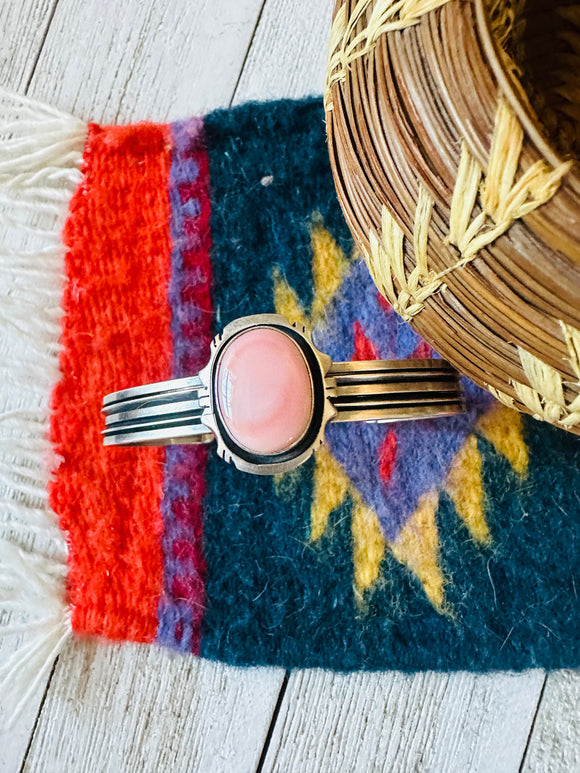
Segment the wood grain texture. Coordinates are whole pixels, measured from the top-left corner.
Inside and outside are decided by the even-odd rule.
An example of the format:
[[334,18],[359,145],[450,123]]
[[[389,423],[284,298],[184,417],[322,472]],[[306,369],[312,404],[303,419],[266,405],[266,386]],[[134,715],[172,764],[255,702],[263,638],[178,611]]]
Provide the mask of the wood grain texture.
[[141,773],[204,771],[248,771],[256,769],[277,697],[277,690],[271,688],[282,680],[283,672],[275,669],[236,669],[180,655],[173,656],[155,646],[123,645],[107,646],[97,642],[76,642],[59,660],[49,694],[41,714],[25,771],[61,771],[83,773],[137,771]]
[[[23,93],[30,78],[57,0],[0,0],[0,86]],[[38,687],[13,730],[7,727],[6,703],[12,696],[0,694],[0,771],[8,773],[20,770],[46,685],[45,679]],[[0,414],[8,410],[24,407],[21,394],[4,381],[0,387]],[[0,667],[4,664],[20,644],[20,638],[0,639]],[[3,336],[0,340],[0,356],[4,362],[15,354]],[[5,232],[0,226],[0,245],[18,247],[23,245],[9,245]],[[0,502],[3,495],[3,485],[0,485]],[[40,397],[40,408],[44,401]]]
[[30,96],[45,100],[84,119],[116,123],[147,119],[163,121],[186,117],[229,104],[248,48],[263,0],[171,0],[151,0],[105,3],[100,0],[59,0],[30,88]]
[[53,12],[58,0],[0,0],[0,83],[3,87],[18,91],[24,91],[31,75]]
[[[21,769],[46,687],[47,679],[37,689],[13,728],[9,727],[4,703],[9,696],[0,696],[0,772],[5,773],[15,773]],[[0,666],[4,664],[20,643],[17,639],[0,642]]]
[[254,99],[298,98],[314,94],[322,94],[324,86],[327,44],[331,21],[333,3],[328,0],[269,0],[265,5],[235,96],[236,103]]
[[299,771],[305,773],[323,770],[358,771],[411,771],[500,773],[518,770],[543,678],[542,672],[532,671],[525,674],[490,675],[422,673],[410,676],[399,673],[339,675],[316,671],[301,671],[291,675],[264,765],[264,771]]
[[545,771],[565,771],[571,773],[580,771],[580,671],[558,671],[548,675],[523,766],[523,773],[545,773]]

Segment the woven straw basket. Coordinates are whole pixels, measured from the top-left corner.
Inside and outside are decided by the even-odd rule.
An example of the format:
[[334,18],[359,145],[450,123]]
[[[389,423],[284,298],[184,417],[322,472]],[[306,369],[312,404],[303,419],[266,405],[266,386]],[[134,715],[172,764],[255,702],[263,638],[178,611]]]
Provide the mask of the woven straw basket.
[[580,179],[577,159],[580,155],[580,3],[549,0],[337,0],[331,35],[325,101],[330,153],[337,190],[346,218],[378,287],[402,317],[409,320],[442,356],[504,403],[580,434]]

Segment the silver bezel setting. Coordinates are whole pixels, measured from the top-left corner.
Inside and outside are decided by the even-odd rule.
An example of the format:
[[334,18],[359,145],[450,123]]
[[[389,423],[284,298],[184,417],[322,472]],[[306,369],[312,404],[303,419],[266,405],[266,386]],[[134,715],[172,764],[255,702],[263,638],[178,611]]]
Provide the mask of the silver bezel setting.
[[[198,375],[205,388],[199,402],[203,406],[202,423],[214,433],[217,443],[217,454],[227,462],[231,462],[240,470],[254,474],[269,475],[283,473],[294,469],[307,460],[324,441],[326,425],[333,419],[337,412],[329,398],[336,397],[336,384],[334,378],[326,376],[332,364],[331,358],[317,349],[313,344],[310,331],[302,325],[288,323],[285,317],[275,314],[258,314],[237,319],[226,326],[221,334],[217,335],[212,341],[209,362]],[[222,354],[231,340],[246,331],[258,327],[265,327],[284,331],[298,343],[303,352],[310,352],[312,356],[305,358],[309,367],[313,384],[319,379],[323,402],[318,416],[314,415],[313,421],[320,422],[318,430],[305,448],[301,440],[294,446],[296,453],[292,454],[292,448],[284,453],[268,457],[261,456],[254,461],[248,458],[252,454],[236,451],[239,447],[234,438],[230,437],[221,420],[215,388],[216,371]],[[313,363],[318,372],[311,372]]]

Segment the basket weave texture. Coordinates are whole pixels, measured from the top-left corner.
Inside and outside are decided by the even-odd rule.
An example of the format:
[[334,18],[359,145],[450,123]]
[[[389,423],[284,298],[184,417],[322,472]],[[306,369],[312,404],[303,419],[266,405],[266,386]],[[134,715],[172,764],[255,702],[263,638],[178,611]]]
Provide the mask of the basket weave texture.
[[580,179],[577,161],[580,145],[580,3],[505,0],[337,0],[331,33],[325,100],[330,154],[338,195],[347,220],[378,287],[400,315],[411,322],[442,356],[504,403],[580,435]]

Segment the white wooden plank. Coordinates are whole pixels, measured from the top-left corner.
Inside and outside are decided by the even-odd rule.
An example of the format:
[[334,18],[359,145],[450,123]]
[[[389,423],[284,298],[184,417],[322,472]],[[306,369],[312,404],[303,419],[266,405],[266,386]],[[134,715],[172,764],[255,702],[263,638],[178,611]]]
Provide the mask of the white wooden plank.
[[[33,70],[56,0],[0,0],[0,83],[3,87],[23,92]],[[29,701],[15,727],[11,730],[7,726],[7,701],[12,697],[0,694],[0,770],[6,773],[20,770],[45,688],[47,680],[43,680]],[[0,639],[0,666],[6,663],[10,656],[19,645],[19,639]],[[15,408],[14,394],[9,394],[7,385],[3,384],[0,390],[0,414],[9,406]],[[4,231],[0,235],[0,244],[6,245],[5,236]]]
[[106,3],[101,0],[60,0],[31,84],[30,95],[45,100],[84,119],[115,123],[146,119],[162,121],[198,114],[230,102],[263,0],[212,0],[208,2],[185,0],[149,0]]
[[500,773],[518,770],[543,678],[543,672],[533,670],[524,674],[492,675],[422,673],[411,676],[397,673],[339,675],[320,671],[300,671],[291,675],[265,761],[263,770],[308,773],[322,770],[359,771],[411,771]]
[[[152,647],[115,646],[75,643],[59,661],[26,763],[28,770],[136,770],[193,769],[215,770],[210,761],[223,760],[222,770],[239,770],[256,766],[284,672],[277,670],[261,670],[257,675],[185,658],[175,658]],[[60,0],[31,83],[30,94],[87,119],[113,122],[150,118],[162,120],[199,113],[230,101],[261,6],[261,0],[216,0],[204,2],[145,0],[111,4],[80,0]],[[119,723],[125,734],[119,737]]]
[[550,673],[547,678],[523,767],[523,773],[572,773],[580,771],[580,672],[567,670]]
[[[39,685],[39,686],[13,728],[8,728],[8,719],[5,707],[5,700],[11,696],[0,696],[0,772],[5,773],[15,773],[20,770],[22,765],[42,699],[48,679]],[[0,641],[0,666],[6,662],[20,641],[16,640],[9,641]]]
[[22,92],[26,86],[31,74],[57,0],[0,0],[0,83],[6,88]]
[[309,95],[323,93],[327,44],[330,29],[333,4],[333,0],[270,0],[265,7],[235,95],[235,103],[256,99],[299,98]]
[[283,672],[273,669],[235,669],[181,655],[171,656],[165,651],[150,645],[107,645],[95,642],[77,642],[60,658],[24,770],[29,771],[80,773],[139,771],[143,773],[205,771],[209,773],[250,771],[256,768],[277,696],[271,685],[280,681]]

